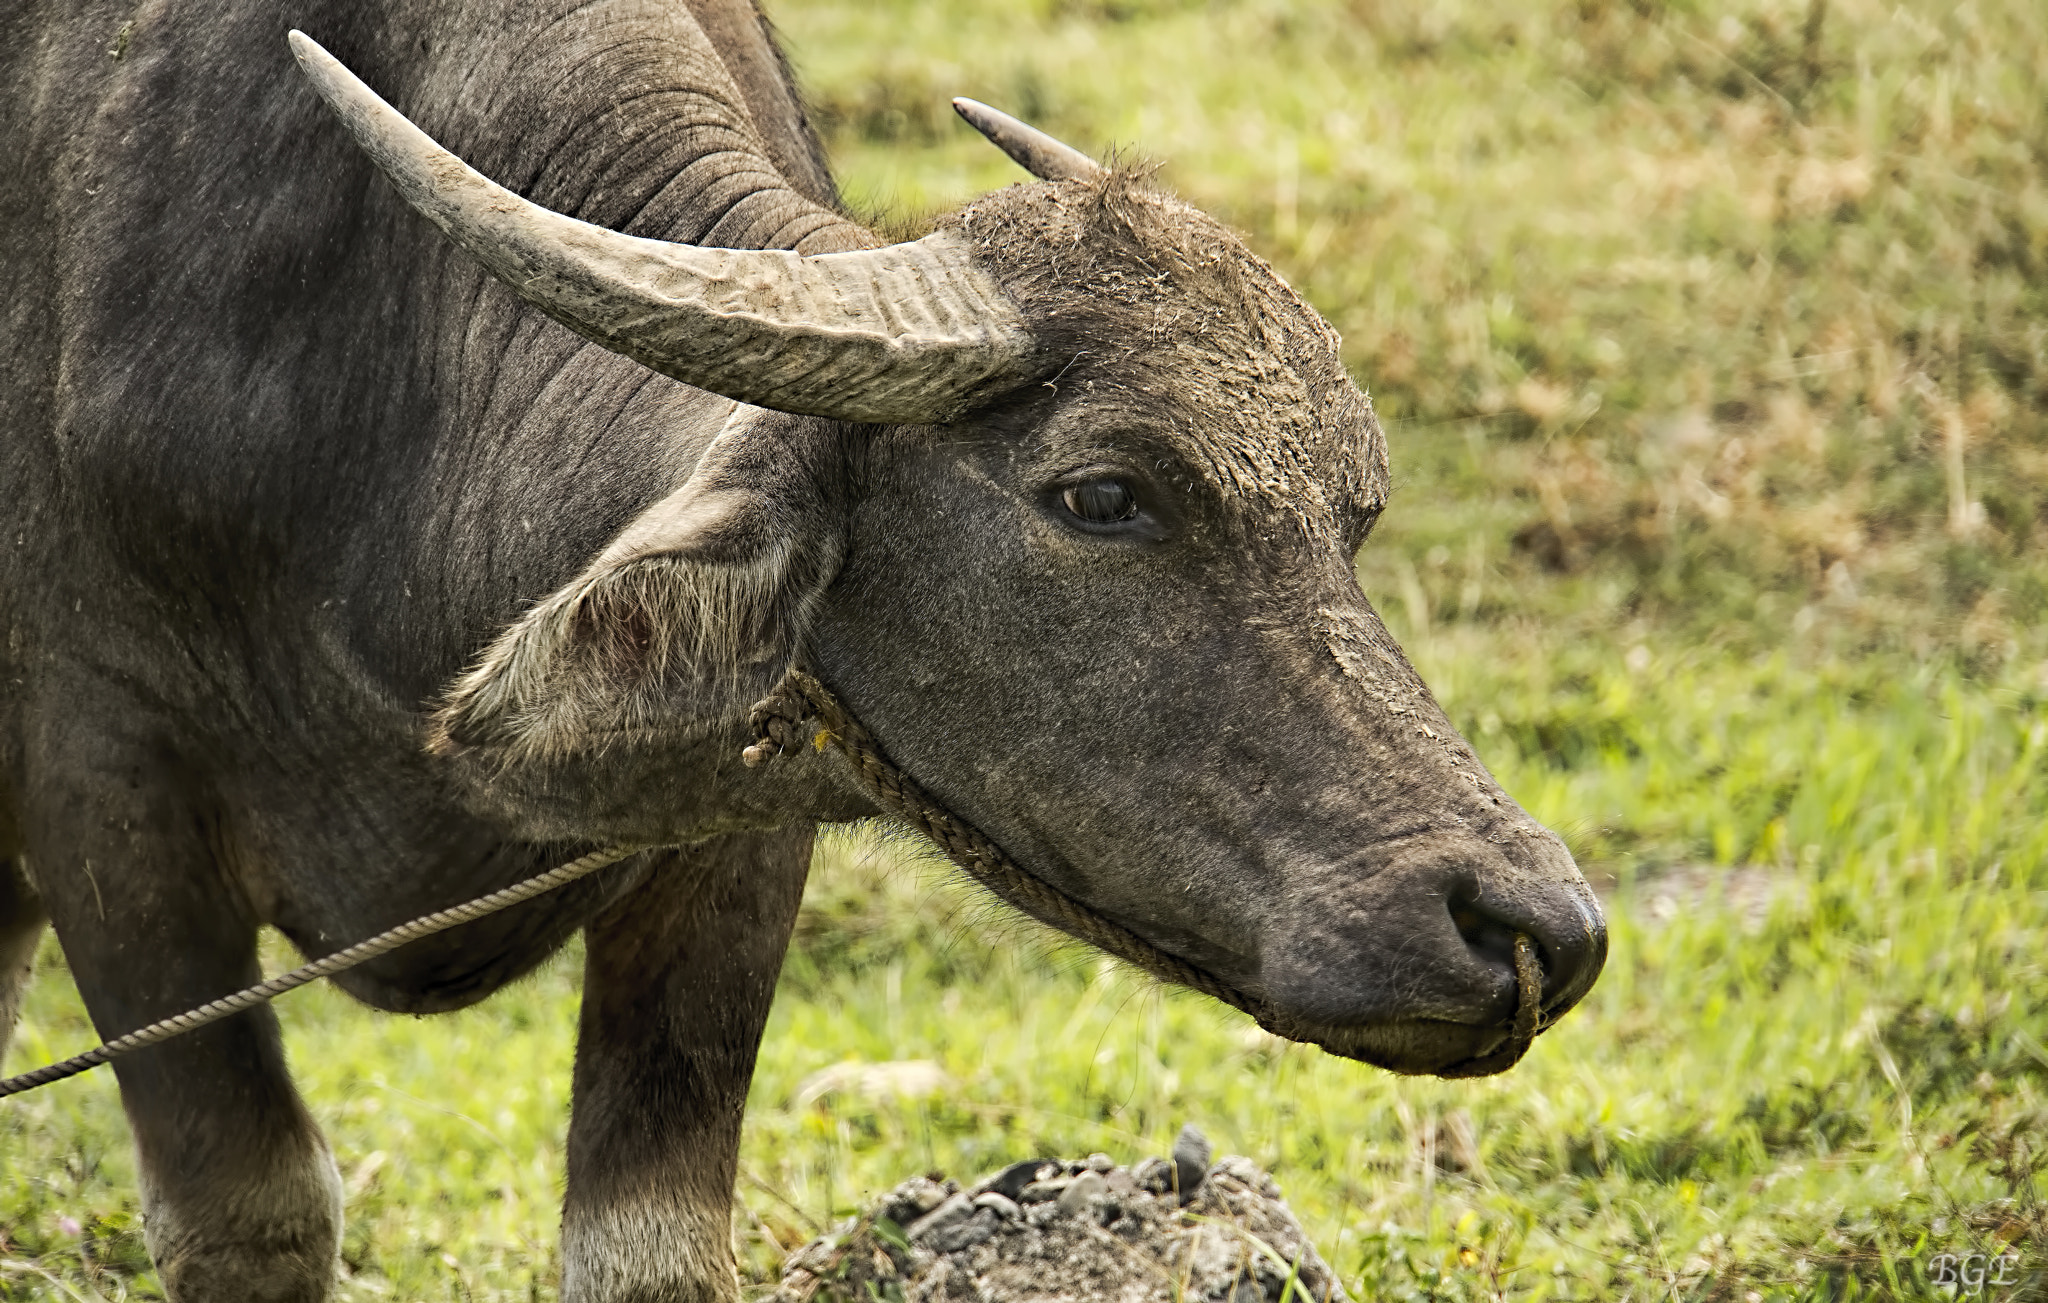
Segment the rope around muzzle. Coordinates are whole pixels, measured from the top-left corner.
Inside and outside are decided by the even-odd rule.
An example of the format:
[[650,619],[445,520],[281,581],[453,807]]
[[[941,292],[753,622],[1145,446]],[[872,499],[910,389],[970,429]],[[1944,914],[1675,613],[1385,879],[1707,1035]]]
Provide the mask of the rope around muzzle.
[[336,975],[413,941],[468,923],[547,893],[649,848],[638,846],[606,847],[519,883],[455,907],[418,918],[277,977],[122,1036],[86,1052],[30,1072],[0,1080],[0,1099],[83,1073],[124,1054],[155,1045],[265,1003],[320,978]]
[[1473,1059],[1439,1071],[1438,1076],[1455,1079],[1493,1075],[1513,1067],[1526,1053],[1538,1033],[1546,1026],[1540,1017],[1543,973],[1536,945],[1526,933],[1517,933],[1513,957],[1518,997],[1517,1008],[1508,1043],[1494,1054]]
[[[936,844],[956,866],[1006,903],[1161,980],[1183,986],[1249,1013],[1265,1030],[1291,1040],[1314,1039],[1313,1033],[1268,1004],[1219,980],[1215,976],[1162,949],[1020,868],[991,839],[944,807],[887,757],[876,740],[818,679],[792,665],[774,691],[751,709],[750,723],[758,740],[742,754],[751,769],[785,754],[834,747],[850,762],[858,782],[885,812],[906,821]],[[1518,1004],[1508,1043],[1495,1053],[1445,1069],[1439,1075],[1453,1077],[1489,1075],[1510,1068],[1524,1056],[1540,1030],[1543,975],[1537,948],[1529,935],[1517,933],[1514,960]]]
[[[783,754],[833,746],[851,762],[856,779],[883,810],[913,825],[979,884],[1015,908],[1150,974],[1238,1008],[1274,1034],[1291,1039],[1313,1039],[1313,1034],[1271,1007],[1156,946],[1019,868],[992,840],[942,806],[885,756],[875,739],[816,678],[792,666],[774,692],[753,707],[749,721],[757,739],[742,755],[749,769]],[[323,977],[334,976],[405,945],[538,897],[654,846],[608,846],[509,887],[405,923],[287,973],[129,1033],[60,1062],[0,1080],[0,1099],[80,1074],[120,1056],[158,1044],[255,1007]],[[1514,960],[1519,998],[1509,1043],[1496,1053],[1439,1072],[1448,1078],[1500,1073],[1520,1060],[1541,1029],[1542,970],[1533,941],[1525,934],[1517,934]]]

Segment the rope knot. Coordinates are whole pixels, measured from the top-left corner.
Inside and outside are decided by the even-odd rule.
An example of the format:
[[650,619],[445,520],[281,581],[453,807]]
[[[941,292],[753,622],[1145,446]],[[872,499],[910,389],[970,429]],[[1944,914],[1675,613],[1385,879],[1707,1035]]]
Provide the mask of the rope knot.
[[756,768],[783,754],[800,751],[808,739],[805,723],[814,713],[808,698],[790,678],[786,677],[771,693],[750,709],[749,724],[756,740],[742,751],[743,762],[749,768]]

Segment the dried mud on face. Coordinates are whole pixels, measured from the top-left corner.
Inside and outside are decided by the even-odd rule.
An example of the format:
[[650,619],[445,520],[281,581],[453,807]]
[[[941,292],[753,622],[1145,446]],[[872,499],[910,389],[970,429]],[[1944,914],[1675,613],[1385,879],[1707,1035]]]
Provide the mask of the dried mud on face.
[[1126,1169],[1100,1153],[1079,1161],[1043,1159],[1016,1163],[964,1189],[952,1181],[918,1176],[899,1185],[858,1217],[791,1254],[767,1303],[937,1303],[945,1299],[980,1303],[1193,1303],[1344,1303],[1347,1297],[1294,1218],[1272,1178],[1244,1157],[1227,1156],[1211,1165],[1206,1141],[1189,1127],[1175,1146],[1173,1160],[1150,1158]]

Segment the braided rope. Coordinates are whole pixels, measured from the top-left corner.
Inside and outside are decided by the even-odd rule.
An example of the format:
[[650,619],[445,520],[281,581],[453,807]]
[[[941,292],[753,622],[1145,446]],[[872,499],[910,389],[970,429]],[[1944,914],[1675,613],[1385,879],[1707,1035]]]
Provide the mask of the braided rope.
[[121,1055],[159,1043],[246,1010],[320,978],[335,975],[413,941],[486,916],[554,890],[648,848],[636,846],[614,846],[598,850],[532,878],[474,900],[410,921],[287,973],[170,1018],[163,1019],[76,1056],[15,1077],[0,1079],[0,1098],[25,1092],[84,1072]]
[[[980,830],[948,811],[885,756],[876,740],[817,678],[792,666],[774,692],[753,707],[750,722],[758,739],[742,756],[749,768],[759,766],[782,754],[801,750],[806,738],[818,751],[832,745],[851,762],[857,779],[883,810],[908,822],[940,848],[954,864],[1006,903],[1159,979],[1192,989],[1247,1013],[1268,1031],[1289,1039],[1312,1039],[1296,1022],[1265,1001],[1244,993],[1179,957],[1165,951],[1022,869]],[[1514,958],[1518,996],[1515,1020],[1508,1044],[1493,1054],[1451,1067],[1440,1076],[1477,1076],[1501,1072],[1521,1059],[1540,1030],[1542,970],[1534,942],[1524,934],[1517,934]],[[806,731],[805,720],[816,719],[819,728]]]

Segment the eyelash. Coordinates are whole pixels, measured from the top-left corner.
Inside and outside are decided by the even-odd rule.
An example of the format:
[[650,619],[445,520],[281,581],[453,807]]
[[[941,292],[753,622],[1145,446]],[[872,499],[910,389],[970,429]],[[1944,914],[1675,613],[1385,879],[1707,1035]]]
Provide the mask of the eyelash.
[[1104,476],[1071,484],[1060,493],[1060,502],[1070,515],[1090,526],[1106,527],[1137,519],[1142,509],[1141,501],[1133,486],[1120,477]]

